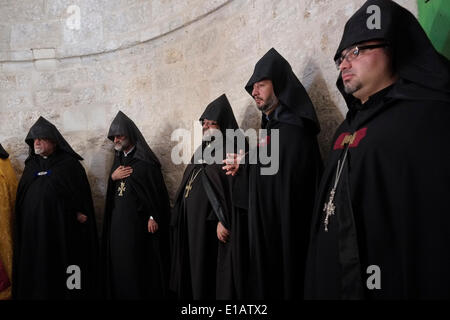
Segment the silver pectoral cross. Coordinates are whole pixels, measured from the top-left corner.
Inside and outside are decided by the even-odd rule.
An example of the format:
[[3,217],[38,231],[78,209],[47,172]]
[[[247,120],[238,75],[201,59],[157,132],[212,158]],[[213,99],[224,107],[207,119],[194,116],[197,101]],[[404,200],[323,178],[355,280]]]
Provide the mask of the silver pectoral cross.
[[123,192],[126,190],[125,183],[122,181],[119,188],[118,189],[119,194],[117,195],[122,196],[123,196]]
[[334,197],[336,189],[334,187],[330,192],[330,196],[328,201],[329,202],[325,203],[323,211],[324,212],[326,213],[325,220],[324,219],[325,232],[328,232],[329,217],[335,214],[335,210],[336,208],[334,204]]

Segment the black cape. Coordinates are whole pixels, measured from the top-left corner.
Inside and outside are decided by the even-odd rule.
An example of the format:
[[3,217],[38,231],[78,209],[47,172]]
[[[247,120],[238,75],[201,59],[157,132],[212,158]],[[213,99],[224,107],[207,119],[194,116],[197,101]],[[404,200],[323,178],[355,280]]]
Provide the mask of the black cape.
[[261,169],[265,166],[259,162],[241,169],[236,179],[244,182],[248,178],[250,263],[249,284],[249,297],[257,299],[297,299],[302,297],[304,267],[310,221],[313,209],[315,193],[319,180],[322,166],[316,135],[320,129],[312,103],[304,88],[293,72],[289,64],[273,47],[256,65],[254,73],[247,84],[246,89],[250,95],[254,83],[266,79],[272,80],[275,93],[281,104],[267,117],[263,114],[262,128],[268,129],[268,138],[258,144],[258,152],[270,150],[272,130],[279,130],[279,171],[273,175],[261,175]]
[[[450,98],[448,94],[448,61],[438,56],[418,23],[408,11],[392,1],[367,1],[346,24],[344,35],[337,53],[349,45],[372,39],[385,39],[394,47],[394,62],[400,79],[394,84],[372,95],[364,105],[341,90],[349,108],[346,118],[336,132],[328,161],[319,190],[312,227],[306,275],[305,297],[311,299],[359,299],[363,298],[388,299],[450,298],[450,255],[448,251],[450,236],[443,226],[449,223],[445,200],[450,192],[450,152],[445,147],[450,137],[447,127],[450,116]],[[324,231],[324,207],[335,179],[338,160],[342,160],[346,147],[348,152],[335,195],[335,215],[329,219],[328,232]],[[367,6],[380,5],[382,17],[382,30],[371,31],[365,27]],[[369,290],[366,281],[372,284],[373,271],[367,271],[369,266],[379,266],[381,274],[381,289]],[[355,139],[346,142],[345,137],[355,133]],[[339,75],[338,88],[342,89],[342,81]],[[405,48],[405,39],[410,42]],[[443,77],[435,78],[438,73]]]
[[[136,147],[125,157],[123,152],[115,152],[114,162],[109,177],[107,191],[102,240],[102,258],[104,270],[104,287],[107,298],[120,299],[162,299],[167,297],[168,273],[169,263],[168,226],[169,212],[170,208],[168,195],[158,160],[131,119],[120,111],[111,124],[108,137],[112,142],[115,135],[126,135]],[[130,166],[134,169],[131,176],[120,181],[113,181],[110,176],[119,165]],[[148,220],[151,215],[158,224],[158,231],[153,234],[148,232]],[[119,191],[123,182],[124,191]]]
[[9,155],[6,151],[2,146],[0,143],[0,158],[5,159],[6,159],[10,156]]
[[[194,163],[194,155],[191,162],[186,168],[179,188],[176,194],[171,222],[173,238],[172,249],[171,288],[180,299],[232,299],[244,297],[245,269],[247,253],[247,219],[246,210],[234,205],[232,180],[225,173],[222,169],[223,164]],[[217,121],[224,138],[227,129],[237,130],[238,126],[231,107],[224,94],[208,105],[201,117],[200,121],[205,119]],[[218,240],[216,231],[218,220],[230,231],[230,240],[225,244]],[[215,144],[215,151],[225,156],[225,147]],[[186,198],[186,184],[195,177],[191,190]],[[208,144],[204,143],[196,152],[203,152]]]
[[[54,125],[41,117],[30,129],[26,141],[30,148],[29,156],[25,163],[25,168],[19,183],[15,208],[13,270],[13,299],[59,299],[94,298],[98,297],[98,243],[95,219],[90,187],[84,169],[78,160],[82,158],[77,155],[63,138]],[[34,154],[33,139],[46,137],[53,138],[57,145],[56,151],[46,159]],[[68,290],[66,282],[72,273],[67,273],[67,268],[72,265],[79,266],[81,273],[81,289]],[[77,211],[87,215],[87,221],[82,224],[77,221]]]

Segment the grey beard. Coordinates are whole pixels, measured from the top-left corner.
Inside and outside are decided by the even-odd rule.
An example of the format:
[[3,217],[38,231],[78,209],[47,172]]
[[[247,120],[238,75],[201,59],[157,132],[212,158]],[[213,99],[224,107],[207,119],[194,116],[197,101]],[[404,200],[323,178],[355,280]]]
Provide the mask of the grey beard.
[[118,143],[114,145],[114,149],[117,151],[122,151],[126,149],[130,144],[128,139],[127,139],[122,142]]

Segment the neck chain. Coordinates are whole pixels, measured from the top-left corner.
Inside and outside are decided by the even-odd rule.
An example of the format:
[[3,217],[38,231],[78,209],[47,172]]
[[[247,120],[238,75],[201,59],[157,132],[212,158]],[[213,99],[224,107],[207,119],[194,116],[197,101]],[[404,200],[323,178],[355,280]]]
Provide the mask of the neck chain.
[[335,211],[336,207],[334,203],[334,198],[338,184],[340,180],[341,174],[345,165],[346,158],[350,144],[348,143],[347,142],[345,149],[343,158],[342,163],[339,159],[336,170],[336,174],[334,183],[329,195],[329,200],[325,203],[323,211],[324,212],[326,213],[324,221],[324,228],[325,232],[328,232],[328,228],[329,220],[330,216],[335,215]]
[[202,170],[202,168],[200,168],[196,173],[194,168],[194,172],[192,173],[188,183],[185,188],[185,198],[188,198],[190,192],[192,188],[192,185],[194,181],[198,175]]

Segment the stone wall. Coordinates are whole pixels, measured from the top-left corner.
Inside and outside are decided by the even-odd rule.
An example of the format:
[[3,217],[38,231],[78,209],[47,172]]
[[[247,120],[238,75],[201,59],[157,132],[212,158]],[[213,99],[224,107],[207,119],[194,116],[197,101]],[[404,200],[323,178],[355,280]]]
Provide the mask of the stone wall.
[[[93,192],[98,217],[100,221],[104,204],[105,185],[112,160],[112,144],[106,137],[109,126],[117,111],[121,110],[134,120],[161,161],[169,193],[173,198],[185,166],[172,164],[170,156],[172,147],[177,143],[170,140],[171,132],[177,128],[192,129],[193,123],[201,114],[208,103],[223,93],[227,94],[239,124],[245,129],[259,126],[259,115],[251,98],[243,88],[249,78],[258,59],[271,47],[275,47],[291,64],[293,69],[308,91],[315,105],[322,128],[319,140],[324,158],[334,131],[345,115],[346,109],[343,99],[335,88],[337,73],[332,58],[339,42],[345,22],[364,0],[134,0],[0,0],[0,141],[11,154],[11,159],[19,177],[27,154],[24,138],[29,128],[41,115],[54,123],[72,146],[84,159],[83,164],[86,168]],[[417,3],[412,0],[396,1],[417,15]]]

